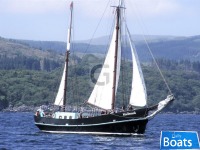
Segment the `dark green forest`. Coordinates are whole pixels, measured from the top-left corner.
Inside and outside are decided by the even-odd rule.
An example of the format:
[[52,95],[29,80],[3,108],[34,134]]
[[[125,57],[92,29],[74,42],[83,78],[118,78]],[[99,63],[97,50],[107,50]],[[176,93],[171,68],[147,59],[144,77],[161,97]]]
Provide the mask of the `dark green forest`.
[[[59,63],[51,60],[43,60],[43,68],[42,70],[38,59],[32,59],[21,56],[14,58],[9,58],[1,55],[0,72],[0,110],[9,106],[20,106],[24,104],[28,106],[36,106],[53,103],[57,91],[59,86],[60,79],[62,72],[62,66],[60,62]],[[200,62],[193,62],[186,60],[179,61],[171,60],[159,59],[158,63],[176,99],[170,107],[166,111],[177,112],[190,111],[188,112],[196,111],[200,111]],[[81,58],[75,57],[73,61],[70,61],[68,90],[68,103],[71,104],[72,102],[83,103],[89,96],[92,90],[93,84],[90,78],[90,70],[96,65],[101,64],[103,60],[98,58],[95,55],[89,54]],[[148,104],[152,105],[165,98],[168,93],[168,91],[154,64],[149,62],[148,64],[142,64],[148,95]],[[129,97],[131,78],[130,80],[131,72],[131,63],[127,61],[126,63],[122,63],[122,69],[125,73],[121,76],[117,97],[117,104],[120,108],[123,103],[127,103]],[[122,76],[123,76],[123,83],[122,80]]]
[[59,67],[60,65],[61,64],[57,61],[52,60],[44,58],[45,59],[41,59],[30,57],[28,57],[21,55],[14,57],[15,58],[11,57],[12,58],[5,56],[7,55],[0,55],[0,70],[15,70],[19,69],[30,70],[41,70],[50,71],[55,69]]
[[[55,42],[33,41],[6,39],[0,37],[0,110],[9,107],[17,107],[23,105],[32,106],[36,106],[53,103],[58,89],[62,72],[65,47],[66,43],[62,42]],[[153,40],[149,43],[153,53],[156,58],[159,65],[170,88],[176,99],[173,103],[166,111],[179,112],[187,111],[191,112],[196,111],[200,112],[200,41],[199,43],[200,36],[192,36],[194,37],[176,38],[170,38],[164,39],[160,37]],[[69,80],[68,84],[69,90],[67,94],[68,96],[68,103],[70,104],[75,101],[77,103],[83,103],[89,96],[94,85],[90,77],[90,72],[93,67],[97,65],[102,64],[105,51],[107,45],[89,45],[85,43],[74,43],[72,47],[77,53],[78,55],[71,54],[69,73]],[[135,45],[138,50],[139,59],[142,60],[142,67],[146,83],[148,98],[148,104],[151,105],[155,104],[166,97],[169,93],[160,75],[156,68],[154,63],[150,61],[147,48],[143,42],[139,41]],[[131,64],[128,60],[125,62],[123,61],[121,70],[125,73],[120,74],[120,79],[117,97],[117,106],[120,107],[128,101],[130,93],[131,73]],[[128,53],[123,57],[129,58],[130,54]]]

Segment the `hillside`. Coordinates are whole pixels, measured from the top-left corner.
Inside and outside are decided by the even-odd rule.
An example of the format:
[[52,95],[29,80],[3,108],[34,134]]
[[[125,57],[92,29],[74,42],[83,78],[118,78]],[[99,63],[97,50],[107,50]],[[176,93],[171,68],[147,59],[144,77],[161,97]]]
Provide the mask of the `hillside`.
[[[12,40],[0,38],[0,101],[0,110],[9,106],[20,106],[24,104],[30,106],[38,106],[42,104],[52,103],[54,99],[59,85],[60,77],[62,73],[62,68],[64,56],[62,52],[51,49],[39,48],[33,46],[37,44],[41,46],[51,47],[56,49],[61,42],[55,42],[52,47],[51,42],[46,42],[28,41],[33,44],[31,46],[23,40]],[[150,43],[150,47],[154,47],[158,51],[153,51],[156,55],[158,59],[158,63],[162,70],[176,99],[174,103],[168,110],[175,112],[184,111],[200,111],[200,103],[199,99],[200,93],[200,68],[199,49],[200,37],[198,36],[192,37],[175,39],[161,40]],[[88,49],[87,53],[83,53],[83,49],[87,49],[88,44],[73,44],[74,49],[79,52],[77,56],[71,53],[72,59],[70,59],[69,78],[70,79],[69,84],[70,87],[68,101],[71,105],[72,100],[78,102],[84,102],[89,97],[93,85],[90,78],[90,71],[94,66],[103,63],[102,51],[106,46],[101,46],[93,45]],[[155,65],[151,63],[143,63],[142,66],[146,83],[149,102],[150,106],[163,99],[167,93],[166,88],[158,73],[155,68]],[[125,89],[129,90],[125,92],[126,103],[129,98],[130,87],[131,65],[128,60],[124,66],[127,77],[127,79],[124,77],[126,88],[119,87],[117,100],[121,100],[124,96],[123,90]],[[139,55],[141,55],[143,60],[148,60],[148,57],[143,56],[144,52],[139,50]],[[136,46],[144,49],[143,44],[139,43]],[[117,105],[120,107],[122,104],[120,101]],[[172,51],[168,52],[170,48]]]
[[[61,68],[59,68],[48,72],[44,71],[26,70],[0,70],[0,103],[1,107],[0,110],[9,106],[20,106],[24,104],[28,106],[39,106],[45,104],[53,103],[59,84],[60,79],[62,72]],[[187,111],[191,112],[196,111],[200,111],[200,100],[199,102],[200,94],[200,67],[198,72],[192,70],[188,71],[183,71],[180,66],[184,65],[176,63],[178,62],[174,62],[169,65],[166,62],[165,66],[171,66],[175,66],[176,68],[165,70],[167,69],[163,69],[164,75],[176,99],[171,107],[167,109],[167,111],[178,112]],[[94,85],[90,78],[90,74],[91,66],[95,66],[95,65],[100,63],[102,59],[99,59],[93,55],[86,55],[81,59],[77,60],[80,62],[74,66],[70,66],[69,71],[69,77],[68,86],[70,87],[67,94],[68,104],[70,104],[73,102],[80,104],[84,103],[84,101],[88,99]],[[148,99],[148,104],[153,105],[165,98],[168,93],[167,89],[157,70],[153,66],[142,66],[144,74],[147,89]],[[132,66],[128,63],[124,66],[125,72],[123,87],[121,80],[119,83],[119,87],[117,97],[117,106],[120,107],[123,105],[122,102],[128,103],[130,93],[131,75],[130,67]]]
[[[182,60],[199,61],[200,59],[200,36],[194,36],[192,37],[183,38],[179,39],[167,40],[149,43],[149,47],[150,47],[153,53],[156,58],[161,58],[173,60]],[[139,54],[141,56],[145,56],[147,52],[147,46],[146,48],[144,44],[140,44],[136,45],[137,50],[138,49],[142,49],[141,50]],[[149,59],[148,57],[144,57],[141,59],[145,60]]]
[[30,69],[32,68],[38,70],[49,70],[54,69],[59,66],[64,59],[64,55],[62,54],[57,53],[51,50],[42,50],[35,48],[30,47],[26,44],[21,44],[20,42],[16,42],[16,40],[15,40],[0,38],[0,69]]
[[58,60],[63,59],[63,56],[57,54],[52,51],[44,50],[43,51],[39,49],[30,47],[28,44],[21,44],[20,42],[16,42],[16,40],[0,38],[0,55],[5,55],[9,57],[15,57],[21,55],[28,57],[36,57],[42,59],[46,58],[54,60]]
[[[196,61],[200,60],[200,36],[184,37],[162,36],[147,36],[146,39],[148,43],[151,50],[156,58],[163,58],[171,60],[187,60]],[[87,41],[83,41],[75,42],[73,46],[74,51],[81,53],[104,54],[106,53],[106,50],[108,41],[108,37],[99,37],[101,38],[94,39],[91,41],[91,45],[87,44],[88,40]],[[38,41],[17,40],[12,40],[17,43],[45,51],[49,50],[62,53],[64,52],[66,48],[66,44],[63,42]],[[151,60],[151,57],[148,51],[147,44],[146,46],[145,42],[141,36],[137,35],[132,35],[140,59],[142,62]],[[127,52],[126,56],[130,56],[130,52]]]

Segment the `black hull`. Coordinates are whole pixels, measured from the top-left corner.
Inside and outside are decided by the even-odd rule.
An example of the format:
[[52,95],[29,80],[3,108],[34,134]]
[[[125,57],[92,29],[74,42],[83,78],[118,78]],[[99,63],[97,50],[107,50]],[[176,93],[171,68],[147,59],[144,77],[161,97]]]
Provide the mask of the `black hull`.
[[70,119],[59,119],[43,117],[38,116],[34,116],[35,121],[35,125],[41,130],[45,132],[58,133],[70,133],[91,134],[102,134],[107,135],[105,134],[120,135],[142,134],[144,133],[146,128],[146,124],[148,123],[148,119],[146,118],[147,114],[147,109],[142,109],[140,110],[134,111],[124,112],[109,114],[98,116],[88,118]]

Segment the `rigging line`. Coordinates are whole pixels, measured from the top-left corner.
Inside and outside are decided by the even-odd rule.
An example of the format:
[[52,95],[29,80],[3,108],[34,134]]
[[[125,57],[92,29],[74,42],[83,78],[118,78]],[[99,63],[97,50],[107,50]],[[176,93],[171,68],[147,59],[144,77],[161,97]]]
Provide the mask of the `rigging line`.
[[149,46],[149,44],[148,44],[146,39],[144,39],[148,49],[153,59],[160,74],[163,79],[164,82],[168,89],[171,95],[172,93],[172,92],[163,74],[160,68],[159,67],[159,66],[151,50]]
[[[126,8],[125,5],[126,7],[125,1],[122,2],[122,7],[124,7],[123,11],[123,15],[122,20],[124,22],[123,26],[125,27],[123,27],[124,31],[124,40],[123,42],[125,47],[127,47],[123,50],[125,50],[124,53],[124,61],[126,69],[129,69],[128,64],[130,60],[129,59],[129,55],[126,48],[129,46],[127,45],[129,45],[127,40],[126,40],[128,37],[126,30],[127,22],[126,24],[127,20],[126,22],[127,18],[126,11],[125,12]],[[124,72],[126,73],[125,76],[125,82],[126,80],[125,85],[125,87],[128,87],[125,89],[128,89],[124,92],[126,92],[125,98],[126,100],[126,106],[128,105],[129,101],[129,100],[126,95],[130,95],[128,94],[131,93],[131,86],[129,86],[129,83],[128,78],[129,80],[129,75],[128,71]]]
[[[125,83],[124,89],[126,86],[126,90],[123,92],[126,93],[125,96],[125,100],[126,106],[128,105],[129,101],[127,97],[128,94],[129,96],[128,92],[129,94],[131,90],[128,85],[129,85],[128,82],[129,84],[128,79],[128,71],[125,71],[127,69],[129,68],[127,68],[128,58],[129,56],[127,52],[128,42],[126,39],[127,39],[127,34],[125,26],[126,28],[126,14],[125,16],[126,12],[124,8],[123,11],[123,19],[122,17],[123,24],[124,42],[123,40],[124,47],[124,51],[123,49],[124,57],[123,56],[124,61],[123,59],[124,64],[124,68],[126,69],[124,69],[125,73],[124,71],[125,74],[124,75],[125,80],[123,81],[125,81],[124,85]],[[125,9],[125,4],[123,6]]]
[[110,44],[110,43],[112,39],[113,30],[115,27],[115,17],[113,17],[113,19],[110,31],[108,41],[110,42],[107,42],[105,54],[104,52],[104,62],[105,60],[106,57],[105,57],[108,52],[108,51]]
[[95,35],[98,28],[102,20],[109,5],[110,1],[111,0],[109,0],[103,13],[102,16],[99,21],[96,28],[95,29],[95,30],[91,38],[85,51],[83,57],[87,54],[86,53],[91,45],[92,39],[93,41],[94,35]]
[[[159,66],[153,54],[147,41],[147,39],[144,34],[144,30],[146,29],[146,31],[148,31],[147,28],[145,28],[145,26],[141,18],[137,17],[140,16],[136,13],[137,20],[138,20],[141,26],[142,32],[143,33],[142,36],[144,40],[146,45],[147,45],[148,50],[150,54],[153,59],[154,63],[155,63],[158,70],[167,88],[170,94],[172,94],[172,92],[163,74],[160,68],[159,67]],[[147,37],[149,37],[149,34],[147,34]],[[136,8],[138,11],[137,7]],[[135,4],[134,6],[136,6]]]
[[[128,44],[126,41],[124,44],[125,48],[126,46],[124,53],[124,59],[123,57],[124,61],[123,59],[124,66],[124,73],[123,71],[124,75],[124,83],[125,81],[124,85],[125,84],[124,86],[125,90],[124,88],[125,92],[124,90],[125,98],[125,105],[127,106],[129,102],[128,97],[129,94],[127,94],[131,92],[128,92],[132,90],[129,88],[129,86],[128,82],[129,84],[128,79],[129,79],[128,76],[128,71],[125,71],[126,70],[128,69],[127,65],[129,62],[128,61],[128,57],[126,49]],[[127,35],[125,35],[125,38],[127,38]]]
[[[121,82],[122,86],[122,94],[123,98],[122,96],[123,102],[123,107],[127,105],[126,100],[126,96],[125,91],[126,93],[125,87],[127,86],[126,81],[126,73],[125,75],[126,71],[125,73],[126,68],[125,70],[126,66],[126,54],[125,50],[126,51],[124,47],[126,45],[125,38],[126,38],[125,35],[123,39],[123,37],[121,37],[122,44],[121,48],[122,47],[121,62],[121,73],[122,71],[121,76],[122,79],[121,80],[122,84]],[[124,29],[122,25],[121,31],[121,35],[123,35],[123,33],[126,33],[123,31]],[[122,17],[124,17],[123,15]]]

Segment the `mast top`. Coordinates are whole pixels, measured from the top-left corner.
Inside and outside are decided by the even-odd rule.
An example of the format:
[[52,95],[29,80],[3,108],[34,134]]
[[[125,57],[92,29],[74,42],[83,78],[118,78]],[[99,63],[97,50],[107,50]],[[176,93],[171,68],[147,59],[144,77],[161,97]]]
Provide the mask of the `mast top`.
[[124,0],[119,0],[119,2],[118,6],[110,6],[112,7],[119,8],[126,9],[124,4]]
[[124,2],[124,0],[119,0],[119,6],[123,6]]

